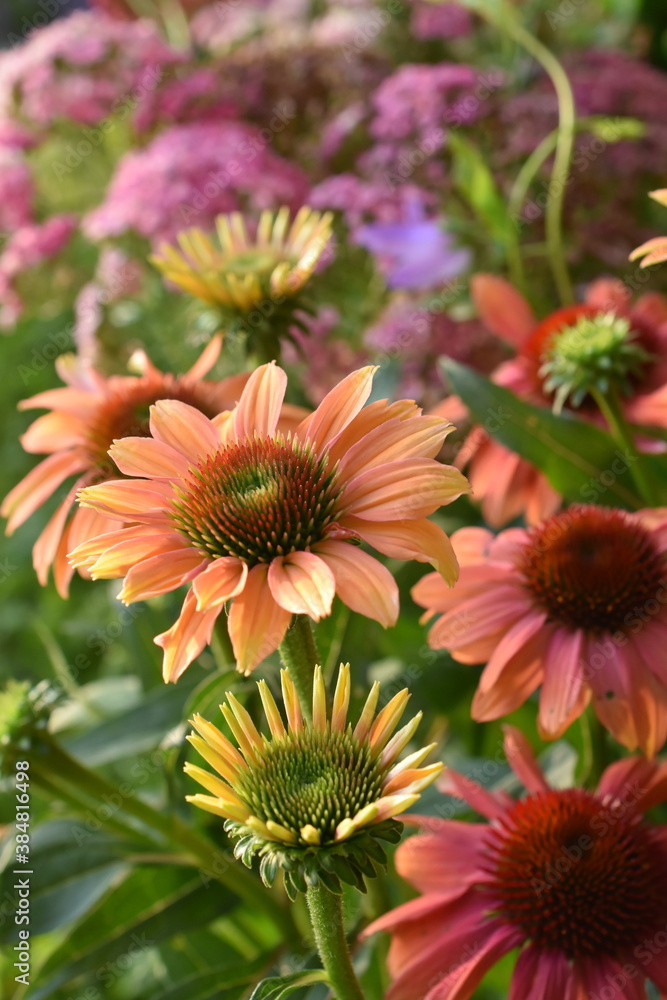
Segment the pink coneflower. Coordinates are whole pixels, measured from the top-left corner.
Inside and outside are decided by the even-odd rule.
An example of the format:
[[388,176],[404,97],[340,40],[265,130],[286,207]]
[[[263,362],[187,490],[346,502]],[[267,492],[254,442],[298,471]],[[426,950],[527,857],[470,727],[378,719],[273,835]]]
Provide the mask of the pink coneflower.
[[78,488],[106,479],[115,472],[106,453],[113,441],[124,436],[148,434],[148,407],[159,399],[172,398],[189,404],[211,417],[235,404],[248,376],[237,376],[219,381],[204,381],[204,376],[213,367],[220,351],[221,339],[217,337],[212,340],[193,367],[183,376],[159,372],[142,353],[133,359],[143,368],[142,376],[106,376],[70,355],[59,358],[55,365],[66,386],[41,393],[19,404],[21,409],[42,408],[51,411],[36,420],[20,439],[27,452],[48,455],[4,499],[0,513],[8,518],[7,533],[11,533],[39,508],[67,481],[77,476],[33,548],[34,566],[41,584],[45,586],[52,564],[57,591],[65,598],[73,571],[65,558],[69,550],[101,533],[118,527],[117,523],[93,510],[77,507],[70,518]]
[[462,663],[487,663],[473,702],[473,717],[481,722],[513,712],[541,684],[538,725],[543,738],[556,739],[581,713],[591,698],[597,716],[618,741],[632,750],[639,746],[649,756],[662,746],[667,735],[667,673],[663,667],[667,627],[667,587],[664,582],[667,538],[665,517],[632,515],[623,511],[594,507],[572,507],[529,530],[509,529],[496,537],[482,528],[463,528],[451,538],[462,568],[458,586],[449,593],[434,574],[427,575],[412,589],[415,602],[441,615],[429,631],[429,645],[447,650]]
[[[616,317],[622,322],[627,321],[628,332],[651,359],[631,381],[631,395],[622,401],[627,419],[634,423],[667,428],[667,299],[658,293],[647,293],[634,302],[621,282],[601,279],[588,287],[584,303],[560,309],[538,322],[528,302],[507,281],[492,275],[481,274],[472,279],[472,292],[480,317],[487,327],[517,352],[513,359],[500,365],[490,378],[534,405],[551,406],[553,401],[545,389],[545,378],[540,372],[556,335],[573,328],[585,318]],[[522,514],[531,525],[537,523],[560,509],[562,499],[540,472],[518,455],[510,451],[476,426],[461,448],[458,467],[466,467],[475,498],[480,501],[485,520],[493,527],[501,527]],[[467,411],[456,397],[451,397],[433,411],[451,420],[459,421]],[[588,401],[577,412],[580,417],[600,421],[599,413]]]
[[230,598],[229,632],[240,672],[248,673],[280,645],[294,613],[308,615],[316,621],[330,613],[335,592],[353,610],[390,627],[398,615],[398,588],[389,570],[358,546],[363,540],[390,557],[431,562],[451,586],[458,570],[447,535],[425,518],[469,489],[461,472],[433,460],[452,426],[439,418],[423,416],[415,403],[378,401],[365,408],[375,368],[366,367],[346,377],[290,435],[277,427],[288,377],[273,363],[258,368],[251,376],[235,409],[212,422],[187,404],[166,400],[151,408],[152,439],[129,438],[109,450],[120,471],[135,478],[83,489],[80,501],[106,516],[138,523],[80,547],[72,557],[95,577],[126,577],[120,598],[128,603],[166,592],[192,580],[179,620],[155,641],[164,648],[164,678],[175,681],[210,641],[215,620]]
[[397,870],[423,894],[383,916],[365,931],[366,935],[382,930],[392,933],[389,966],[393,979],[386,1000],[467,1000],[490,968],[512,949],[521,949],[515,966],[509,1000],[646,1000],[645,980],[654,982],[663,998],[667,993],[667,827],[647,823],[642,814],[667,799],[667,765],[629,757],[606,768],[595,793],[580,788],[550,789],[521,732],[506,727],[505,754],[529,794],[516,803],[505,792],[491,793],[455,772],[448,772],[449,789],[490,822],[476,824],[425,817],[413,818],[424,831],[401,844],[396,855]]

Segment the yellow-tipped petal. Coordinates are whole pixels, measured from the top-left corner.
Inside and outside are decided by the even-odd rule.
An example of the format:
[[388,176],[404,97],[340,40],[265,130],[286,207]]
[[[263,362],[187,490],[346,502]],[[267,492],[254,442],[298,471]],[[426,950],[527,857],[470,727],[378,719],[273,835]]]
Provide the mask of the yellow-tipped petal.
[[310,824],[305,824],[300,830],[300,836],[305,842],[311,845],[316,846],[321,843],[321,836],[320,831]]
[[269,831],[275,838],[288,843],[296,843],[297,839],[293,832],[281,825],[271,820],[267,820],[266,826]]
[[190,722],[204,740],[208,743],[232,765],[240,767],[245,767],[245,761],[239,752],[217,727],[204,718],[196,712],[190,720]]
[[387,744],[382,753],[381,761],[383,765],[390,766],[398,757],[401,752],[410,741],[417,729],[422,719],[423,714],[420,710],[415,717],[398,731]]
[[[416,751],[395,765],[389,772],[387,776],[388,780],[408,769],[418,767],[436,747],[438,743],[433,743]],[[384,755],[390,747],[388,746],[383,753],[382,763],[384,763]]]
[[216,797],[228,801],[238,800],[229,785],[211,773],[196,765],[186,762],[183,768],[184,772],[195,780]]
[[369,738],[372,749],[376,754],[380,752],[388,741],[405,710],[410,695],[408,689],[404,689],[395,695],[385,707],[381,710],[372,726]]
[[437,762],[423,768],[408,769],[390,779],[383,788],[383,795],[394,795],[400,792],[402,795],[417,794],[433,782],[442,771],[444,766],[443,762]]
[[250,715],[231,692],[227,692],[227,699],[232,710],[249,741],[255,745],[258,749],[262,749],[262,739]]
[[262,838],[280,843],[284,843],[284,839],[272,833],[267,824],[257,817],[253,815],[250,815],[245,822],[255,833],[259,834]]
[[258,681],[258,687],[265,715],[267,719],[272,737],[279,739],[284,737],[286,733],[282,718],[274,698],[265,680]]
[[314,730],[319,731],[325,731],[327,723],[326,698],[326,691],[321,666],[317,664],[314,671],[313,686],[313,720],[312,725]]
[[346,726],[350,697],[351,688],[350,663],[340,665],[338,678],[334,695],[331,722],[331,730],[343,732]]
[[248,821],[248,815],[247,810],[242,807],[238,807],[231,803],[224,802],[220,799],[198,793],[191,796],[185,796],[186,801],[208,812],[226,819],[230,819],[244,823]]
[[371,823],[375,822],[378,812],[378,807],[377,803],[371,803],[360,810],[350,819],[346,819],[342,821],[337,826],[334,838],[337,841],[348,838],[355,833],[362,827]]
[[376,806],[378,810],[375,821],[378,823],[386,819],[393,818],[409,808],[420,799],[418,794],[400,794],[383,797],[377,801]]
[[380,692],[380,684],[376,681],[373,685],[354,731],[354,735],[361,743],[366,739],[370,731],[378,701]]
[[220,708],[225,719],[239,745],[240,749],[248,764],[256,763],[257,759],[255,744],[248,738],[243,727],[238,720],[230,707],[226,705],[221,705]]
[[227,760],[207,743],[199,737],[192,734],[186,737],[187,741],[191,743],[202,757],[229,783],[233,784],[238,777],[239,769]]
[[301,729],[303,724],[302,716],[297,691],[287,669],[281,670],[281,685],[289,729],[295,732]]

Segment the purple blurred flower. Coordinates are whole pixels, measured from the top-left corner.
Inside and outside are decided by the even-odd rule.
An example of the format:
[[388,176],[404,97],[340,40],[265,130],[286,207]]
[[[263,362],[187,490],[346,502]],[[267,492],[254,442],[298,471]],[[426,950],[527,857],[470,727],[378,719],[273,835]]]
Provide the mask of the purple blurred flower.
[[85,216],[82,223],[82,230],[89,239],[98,240],[133,230],[157,245],[164,240],[172,240],[179,231],[192,226],[209,228],[217,215],[246,207],[256,210],[275,208],[283,204],[296,208],[302,204],[307,194],[307,181],[301,171],[269,150],[265,139],[258,129],[242,123],[229,121],[177,125],[164,131],[145,148],[130,152],[120,161],[103,203]]
[[470,12],[458,3],[448,2],[434,4],[428,0],[415,0],[413,7],[411,19],[411,29],[416,38],[423,40],[434,38],[452,38],[468,35],[472,29],[472,18]]
[[470,266],[471,254],[467,249],[455,247],[453,239],[442,227],[440,219],[425,219],[419,205],[412,205],[403,221],[388,223],[377,222],[361,226],[353,235],[354,241],[364,247],[378,259],[378,263],[385,276],[389,287],[395,289],[425,289],[458,276]]
[[435,202],[434,197],[413,184],[407,183],[401,185],[391,186],[381,177],[373,180],[364,180],[351,173],[330,176],[312,189],[308,201],[314,208],[337,210],[342,212],[348,226],[353,229],[369,220],[385,222],[399,221],[405,217],[408,204],[427,206]]
[[76,219],[69,214],[55,215],[43,223],[32,223],[24,225],[17,229],[6,242],[0,255],[0,327],[8,327],[14,324],[23,311],[23,303],[15,288],[15,281],[23,272],[58,254],[68,242],[76,226]]

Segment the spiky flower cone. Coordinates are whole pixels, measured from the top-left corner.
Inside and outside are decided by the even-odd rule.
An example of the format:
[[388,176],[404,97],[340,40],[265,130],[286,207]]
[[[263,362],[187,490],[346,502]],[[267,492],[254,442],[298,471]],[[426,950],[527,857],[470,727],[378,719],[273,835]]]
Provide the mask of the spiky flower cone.
[[257,682],[271,736],[260,735],[248,713],[230,692],[221,710],[238,744],[238,749],[212,724],[197,714],[191,721],[197,732],[187,738],[218,775],[187,762],[184,770],[212,794],[187,796],[187,801],[224,818],[226,831],[238,839],[234,853],[250,868],[254,857],[260,856],[260,875],[268,887],[281,869],[290,899],[320,882],[332,892],[341,893],[343,881],[365,891],[364,876],[374,877],[387,860],[379,840],[397,842],[402,825],[393,818],[416,802],[421,791],[441,773],[442,763],[420,766],[435,745],[424,747],[397,764],[398,757],[413,735],[421,718],[421,712],[394,734],[409,697],[407,688],[397,694],[376,714],[380,690],[375,683],[354,729],[347,719],[350,695],[350,667],[341,665],[330,715],[326,707],[326,692],[320,667],[315,668],[312,725],[303,719],[296,690],[287,670],[282,670],[281,679],[287,726],[265,681]]
[[299,210],[290,226],[290,210],[285,206],[276,213],[266,211],[261,214],[255,238],[249,236],[243,216],[236,212],[216,218],[217,245],[200,229],[194,228],[178,233],[179,250],[165,242],[151,261],[167,279],[195,297],[213,305],[220,305],[233,312],[247,313],[261,302],[293,297],[302,289],[313,273],[331,236],[332,214],[316,212],[305,206]]

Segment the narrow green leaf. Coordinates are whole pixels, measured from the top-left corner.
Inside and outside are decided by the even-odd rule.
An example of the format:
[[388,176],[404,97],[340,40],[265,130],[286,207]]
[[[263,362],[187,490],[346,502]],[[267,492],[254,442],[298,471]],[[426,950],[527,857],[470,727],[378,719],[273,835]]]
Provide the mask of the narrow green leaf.
[[265,979],[258,985],[249,998],[249,1000],[281,1000],[301,988],[317,983],[328,983],[328,978],[325,970],[303,970],[280,977],[274,977]]

